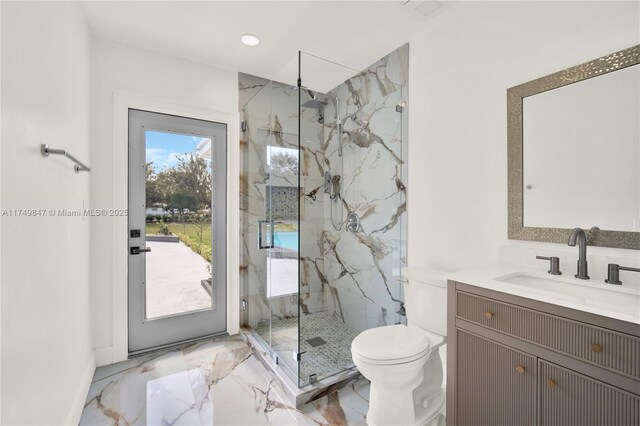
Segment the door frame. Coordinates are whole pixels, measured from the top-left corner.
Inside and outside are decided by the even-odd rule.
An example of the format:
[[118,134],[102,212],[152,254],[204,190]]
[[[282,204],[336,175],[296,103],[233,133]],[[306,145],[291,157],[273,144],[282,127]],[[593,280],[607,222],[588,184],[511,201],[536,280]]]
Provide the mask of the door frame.
[[[230,113],[191,106],[180,105],[172,102],[114,90],[113,107],[113,193],[114,209],[126,209],[128,205],[128,117],[129,109],[137,109],[165,114],[181,116],[226,124],[227,128],[227,251],[227,334],[232,335],[239,333],[239,213],[239,144],[235,143],[239,137],[239,113]],[[100,354],[101,365],[122,361],[128,358],[128,232],[128,217],[114,217],[112,237],[113,239],[112,318],[113,331],[112,354]]]
[[[189,137],[209,137],[211,142],[211,198],[207,201],[212,210],[211,220],[213,259],[209,262],[210,276],[214,284],[208,308],[188,309],[148,318],[148,292],[154,284],[154,280],[148,274],[155,255],[151,252],[130,253],[128,265],[129,296],[128,305],[129,336],[128,347],[129,356],[186,342],[226,333],[226,212],[226,170],[227,124],[141,110],[129,109],[129,171],[128,175],[129,189],[128,221],[129,230],[136,229],[142,232],[136,237],[130,236],[129,246],[150,247],[147,233],[146,208],[150,207],[146,201],[146,172],[148,132],[153,131]],[[198,284],[203,275],[193,279]]]

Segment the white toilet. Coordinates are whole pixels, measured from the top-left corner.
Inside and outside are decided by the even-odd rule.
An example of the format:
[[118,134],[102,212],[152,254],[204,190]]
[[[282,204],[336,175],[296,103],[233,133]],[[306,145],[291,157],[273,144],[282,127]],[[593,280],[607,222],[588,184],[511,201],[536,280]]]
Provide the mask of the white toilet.
[[395,325],[369,329],[359,334],[353,341],[351,346],[352,358],[360,373],[371,382],[369,406],[366,422],[370,425],[426,425],[443,424],[444,418],[440,413],[444,405],[443,368],[438,348],[445,343],[446,327],[446,282],[443,271],[421,270],[417,279],[411,279],[404,285],[405,305],[408,325]]

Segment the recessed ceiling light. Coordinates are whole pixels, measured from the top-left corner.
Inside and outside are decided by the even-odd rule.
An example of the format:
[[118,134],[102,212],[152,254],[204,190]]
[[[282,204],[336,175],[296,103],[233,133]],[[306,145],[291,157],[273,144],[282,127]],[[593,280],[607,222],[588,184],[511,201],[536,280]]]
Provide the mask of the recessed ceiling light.
[[248,46],[255,46],[259,44],[260,43],[260,39],[255,35],[251,34],[243,34],[240,39],[243,43]]

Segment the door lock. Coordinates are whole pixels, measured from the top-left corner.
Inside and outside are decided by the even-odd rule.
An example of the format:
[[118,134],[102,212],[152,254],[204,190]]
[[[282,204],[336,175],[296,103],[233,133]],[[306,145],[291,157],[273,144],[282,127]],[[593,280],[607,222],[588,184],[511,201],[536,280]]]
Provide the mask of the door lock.
[[141,253],[151,252],[151,248],[147,247],[148,248],[142,248],[138,246],[134,246],[130,247],[130,254],[133,255],[138,255]]

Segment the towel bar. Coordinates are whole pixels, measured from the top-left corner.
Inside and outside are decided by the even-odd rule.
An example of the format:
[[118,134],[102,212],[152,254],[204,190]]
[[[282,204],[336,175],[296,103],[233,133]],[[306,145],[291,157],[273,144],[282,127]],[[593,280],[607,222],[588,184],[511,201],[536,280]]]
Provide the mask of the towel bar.
[[58,155],[63,155],[68,158],[75,163],[74,167],[74,171],[77,173],[84,171],[89,172],[90,168],[78,160],[72,155],[65,150],[61,149],[54,149],[45,144],[41,144],[41,153],[43,157],[47,157],[51,154]]

